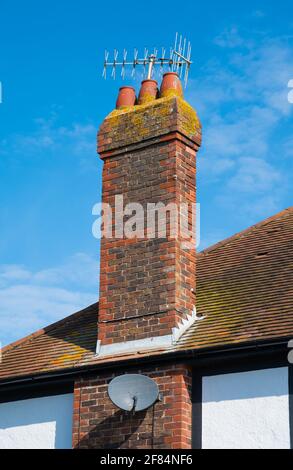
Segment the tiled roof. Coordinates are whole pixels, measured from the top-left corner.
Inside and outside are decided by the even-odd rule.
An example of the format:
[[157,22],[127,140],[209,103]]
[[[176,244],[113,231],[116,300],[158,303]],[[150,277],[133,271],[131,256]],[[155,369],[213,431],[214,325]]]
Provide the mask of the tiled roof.
[[[254,341],[293,337],[293,207],[284,211],[232,237],[217,244],[198,254],[197,261],[197,314],[203,318],[195,322],[184,335],[176,346],[176,350],[206,348],[215,346],[239,344]],[[4,348],[2,352],[2,363],[0,367],[0,380],[5,378],[54,371],[96,363],[103,360],[95,357],[96,348],[98,303],[87,308],[25,338]]]
[[11,377],[50,371],[77,366],[88,358],[94,356],[96,347],[97,331],[97,319],[98,305],[97,303],[89,307],[43,329],[33,334],[2,349],[2,362],[0,365],[0,379],[7,377]]
[[198,254],[197,263],[197,301],[198,313],[205,318],[195,323],[184,336],[180,343],[180,348],[197,348],[251,341],[256,341],[293,336],[293,207],[292,207],[226,240],[217,244]]

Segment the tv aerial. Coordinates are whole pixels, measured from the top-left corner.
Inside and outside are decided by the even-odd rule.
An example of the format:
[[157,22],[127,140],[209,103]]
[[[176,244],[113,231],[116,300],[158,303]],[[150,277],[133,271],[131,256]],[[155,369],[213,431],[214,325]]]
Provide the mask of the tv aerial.
[[136,412],[145,410],[152,406],[155,402],[159,400],[159,391],[158,386],[154,380],[146,376],[138,374],[126,374],[114,378],[110,383],[108,389],[108,394],[111,401],[119,408],[126,411],[132,411]]
[[144,78],[151,79],[156,68],[159,68],[160,73],[163,74],[164,68],[168,68],[171,72],[177,72],[180,78],[184,77],[184,83],[186,88],[188,78],[189,70],[192,63],[191,58],[191,43],[184,38],[176,33],[174,46],[170,48],[168,57],[166,57],[166,49],[162,48],[160,53],[156,48],[151,52],[147,49],[144,50],[143,58],[139,58],[137,49],[134,49],[133,59],[129,60],[127,50],[123,49],[122,58],[119,58],[119,51],[115,48],[113,55],[113,59],[109,62],[109,53],[106,49],[104,63],[103,76],[106,80],[107,76],[107,69],[112,67],[111,76],[115,80],[117,67],[121,67],[121,76],[124,80],[126,67],[131,66],[131,76],[134,77],[136,72],[137,67],[142,66],[144,70],[143,74]]

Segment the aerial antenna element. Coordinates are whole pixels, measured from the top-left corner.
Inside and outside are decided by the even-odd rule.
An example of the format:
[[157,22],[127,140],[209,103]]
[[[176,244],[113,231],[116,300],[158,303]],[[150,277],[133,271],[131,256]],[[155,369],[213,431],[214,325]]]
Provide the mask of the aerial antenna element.
[[180,78],[184,77],[184,83],[186,88],[188,78],[189,70],[192,63],[191,58],[191,43],[181,36],[176,33],[174,46],[170,48],[169,56],[166,58],[166,49],[162,48],[160,52],[155,47],[153,51],[144,50],[144,54],[142,58],[139,58],[137,49],[134,49],[133,59],[129,60],[127,51],[124,49],[120,60],[118,49],[114,50],[113,56],[111,61],[109,61],[109,53],[106,49],[104,62],[103,77],[107,79],[107,69],[111,67],[111,75],[114,80],[116,76],[117,67],[121,67],[121,76],[124,80],[126,67],[130,66],[132,78],[134,77],[138,66],[143,66],[144,78],[151,79],[156,68],[159,68],[159,73],[163,74],[164,69],[168,68],[170,71],[177,72]]

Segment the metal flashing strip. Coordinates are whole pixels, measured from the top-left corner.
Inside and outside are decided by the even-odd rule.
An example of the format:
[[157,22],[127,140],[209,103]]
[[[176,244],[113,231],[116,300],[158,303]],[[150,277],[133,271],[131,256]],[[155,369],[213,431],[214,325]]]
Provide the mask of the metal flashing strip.
[[194,322],[204,319],[204,317],[197,317],[195,306],[192,313],[188,318],[181,320],[177,327],[172,329],[172,334],[168,335],[153,337],[130,341],[113,343],[114,344],[102,345],[100,340],[97,341],[96,354],[98,357],[111,356],[118,354],[132,353],[155,349],[165,349],[172,348],[179,340],[186,331],[192,326]]
[[164,336],[160,336],[130,341],[115,343],[106,345],[102,345],[100,340],[97,341],[96,355],[100,357],[117,355],[120,354],[131,353],[149,350],[154,349],[167,349],[173,346],[173,335],[166,335]]

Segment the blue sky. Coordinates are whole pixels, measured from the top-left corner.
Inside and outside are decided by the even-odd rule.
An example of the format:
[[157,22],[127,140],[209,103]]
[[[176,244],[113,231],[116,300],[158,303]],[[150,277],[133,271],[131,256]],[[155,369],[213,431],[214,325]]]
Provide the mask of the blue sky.
[[264,218],[292,205],[293,149],[292,121],[293,105],[288,103],[288,81],[293,78],[293,8],[291,0],[237,2],[228,0],[204,2],[185,1],[180,9],[178,2],[146,2],[149,13],[140,10],[138,2],[99,2],[92,0],[45,0],[41,2],[34,0],[1,0],[0,77],[3,88],[3,102],[0,106],[0,332],[0,339],[5,344],[69,314],[98,299],[98,277],[99,245],[91,233],[93,205],[101,199],[101,165],[95,153],[96,132],[101,121],[113,108],[120,81],[103,80],[101,76],[104,49],[158,47],[171,45],[177,29],[192,41],[194,60],[185,97],[197,110],[203,125],[203,145],[198,157],[198,201],[201,205],[201,249],[235,233]]

